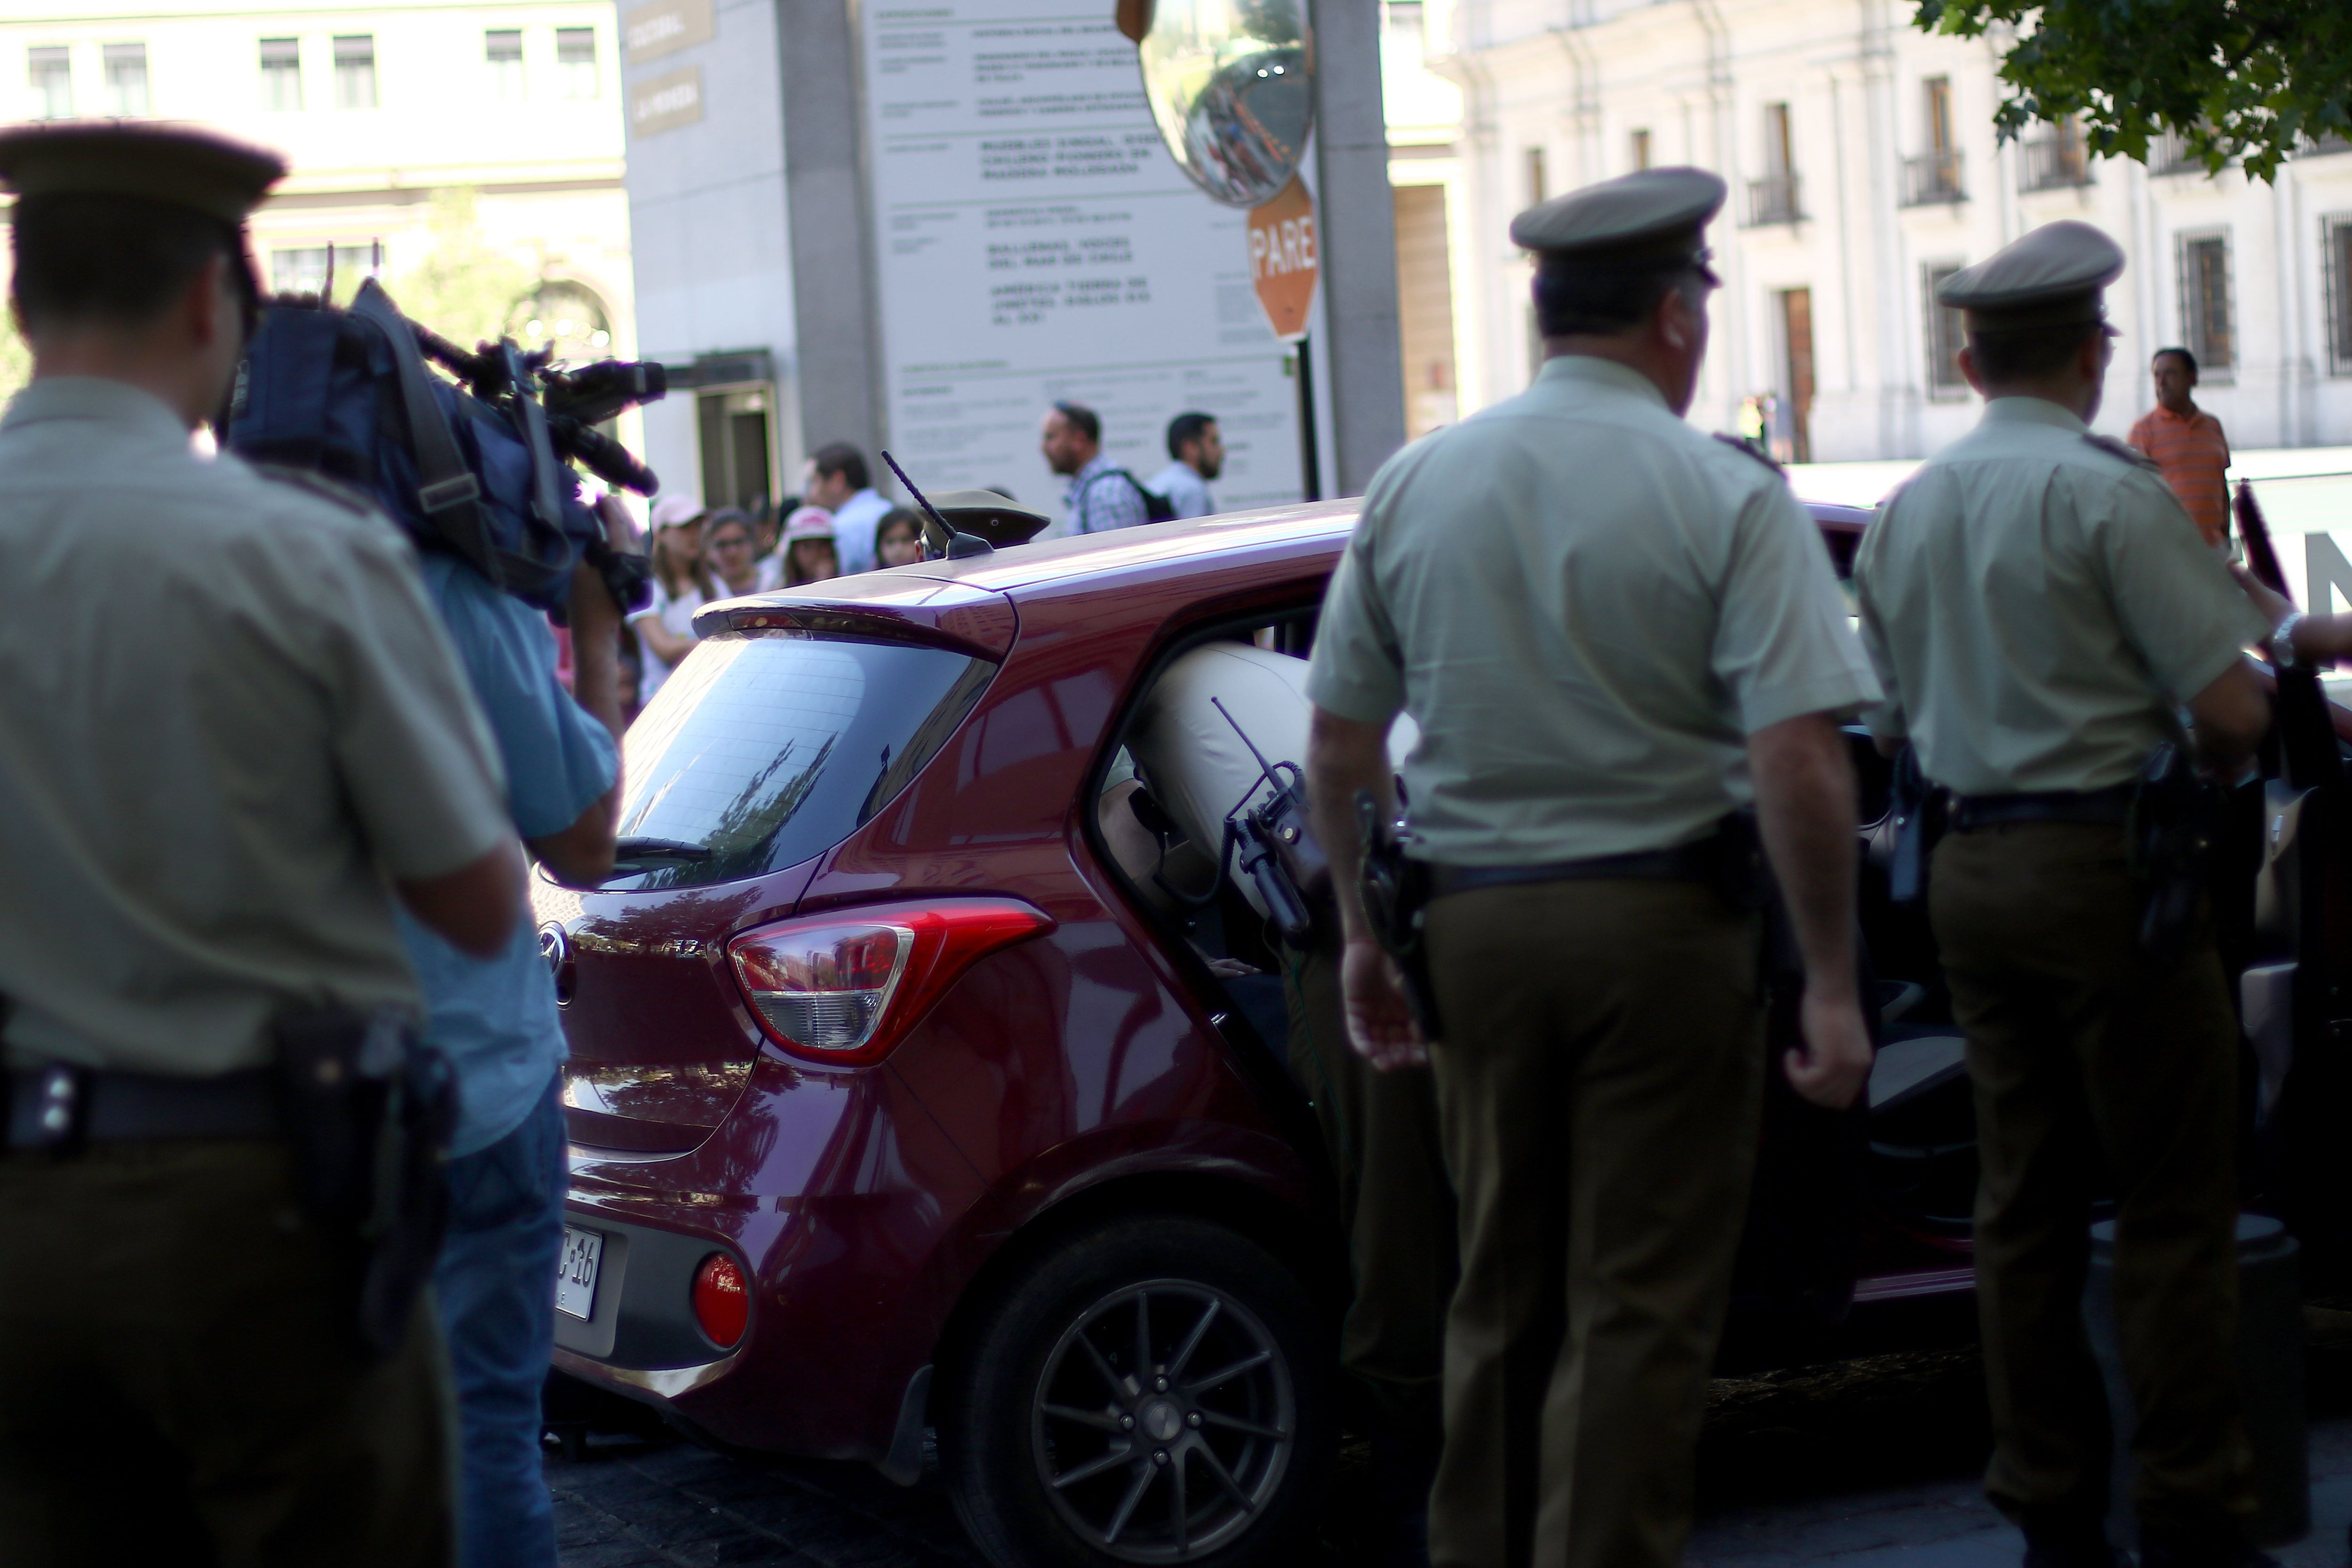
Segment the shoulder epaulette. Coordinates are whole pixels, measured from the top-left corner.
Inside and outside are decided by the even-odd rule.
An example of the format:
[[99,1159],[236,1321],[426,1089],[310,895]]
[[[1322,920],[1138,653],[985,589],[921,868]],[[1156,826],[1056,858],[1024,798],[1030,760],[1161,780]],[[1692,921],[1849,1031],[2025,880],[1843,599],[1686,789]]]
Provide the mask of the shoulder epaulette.
[[2108,454],[2121,458],[2138,468],[2153,471],[2159,468],[2153,458],[2125,442],[2110,437],[2086,432],[2083,437],[2086,443]]
[[1752,438],[1737,436],[1723,432],[1712,432],[1714,438],[1778,474],[1784,472],[1782,466],[1765,450],[1760,444]]
[[373,516],[379,510],[373,500],[359,489],[314,471],[279,464],[252,463],[248,465],[256,474],[270,481],[289,486],[357,514]]

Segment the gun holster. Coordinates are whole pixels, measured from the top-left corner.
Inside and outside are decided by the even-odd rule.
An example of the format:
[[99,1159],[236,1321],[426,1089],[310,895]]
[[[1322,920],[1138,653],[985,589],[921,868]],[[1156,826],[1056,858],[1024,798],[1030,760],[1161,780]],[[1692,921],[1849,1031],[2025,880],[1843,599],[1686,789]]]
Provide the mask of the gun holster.
[[448,1214],[446,1161],[457,1108],[455,1074],[446,1057],[421,1042],[410,1015],[387,1006],[370,1013],[329,1008],[283,1016],[275,1026],[286,1138],[293,1152],[299,1202],[328,1238],[352,1303],[352,1325],[361,1347],[373,1357],[388,1356],[404,1342],[410,1313],[437,1257]]
[[1893,847],[1888,865],[1888,897],[1895,904],[1914,904],[1925,899],[1929,858],[1947,826],[1946,795],[1924,776],[1914,747],[1906,743],[1894,763],[1890,786]]
[[2181,748],[2168,742],[2152,752],[2136,785],[2126,816],[2126,847],[2131,868],[2142,889],[2138,946],[2144,959],[2160,970],[2179,962],[2196,928],[2207,868],[2218,826],[2219,801],[2215,789],[2200,777]]
[[1404,854],[1405,835],[1383,820],[1378,804],[1370,791],[1359,791],[1356,800],[1360,832],[1360,893],[1374,939],[1402,973],[1408,1000],[1426,1041],[1442,1040],[1442,1024],[1428,964],[1423,917],[1433,889],[1428,867]]

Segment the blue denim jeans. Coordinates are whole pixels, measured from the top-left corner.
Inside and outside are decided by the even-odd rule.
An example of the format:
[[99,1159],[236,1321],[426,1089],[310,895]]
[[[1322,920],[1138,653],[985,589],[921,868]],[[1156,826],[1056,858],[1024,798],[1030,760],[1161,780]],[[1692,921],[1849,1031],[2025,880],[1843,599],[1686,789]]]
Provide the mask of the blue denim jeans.
[[435,1281],[458,1402],[462,1467],[461,1561],[466,1568],[556,1568],[551,1500],[542,1471],[541,1401],[552,1348],[555,1279],[567,1178],[564,1128],[554,1082],[521,1124],[499,1142],[449,1163],[452,1214]]

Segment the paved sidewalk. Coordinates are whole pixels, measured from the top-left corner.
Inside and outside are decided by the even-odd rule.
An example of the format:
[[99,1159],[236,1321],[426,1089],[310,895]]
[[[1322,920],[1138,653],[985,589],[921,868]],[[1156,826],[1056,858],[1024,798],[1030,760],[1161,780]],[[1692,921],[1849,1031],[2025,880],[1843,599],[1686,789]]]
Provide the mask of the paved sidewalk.
[[[1850,1568],[2017,1568],[2023,1540],[1985,1500],[1979,1484],[1973,1479],[1806,1500],[1752,1503],[1719,1511],[1703,1520],[1685,1557],[1689,1568],[1779,1568],[1831,1561]],[[2352,1419],[2317,1425],[2311,1432],[2312,1531],[2302,1542],[2273,1552],[2287,1568],[2342,1568],[2347,1560],[2347,1530],[2352,1526]]]
[[[1701,1450],[1701,1520],[1685,1561],[1695,1568],[1775,1568],[1832,1561],[1843,1568],[2017,1568],[2023,1542],[1984,1500],[1978,1479],[1987,1445],[1979,1364],[1971,1346],[1903,1352],[1716,1383]],[[757,1460],[706,1452],[640,1421],[635,1432],[600,1434],[577,1461],[549,1454],[564,1568],[985,1568],[961,1534],[936,1475],[903,1490],[858,1463]],[[2347,1525],[2352,1525],[2352,1321],[2313,1351],[2311,1454],[2314,1529],[2303,1542],[2275,1552],[2287,1568],[2347,1568]],[[1325,1508],[1320,1548],[1296,1568],[1353,1568],[1368,1559],[1371,1474],[1362,1443],[1342,1449]]]

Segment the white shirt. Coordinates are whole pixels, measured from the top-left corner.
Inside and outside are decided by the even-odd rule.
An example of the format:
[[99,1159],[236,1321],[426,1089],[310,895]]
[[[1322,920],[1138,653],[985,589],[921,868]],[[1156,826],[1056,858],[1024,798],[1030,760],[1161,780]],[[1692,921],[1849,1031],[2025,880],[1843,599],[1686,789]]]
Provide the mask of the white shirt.
[[1167,499],[1174,506],[1174,517],[1183,519],[1212,515],[1217,510],[1206,482],[1191,466],[1180,460],[1172,462],[1145,482],[1146,488]]
[[[630,616],[631,622],[638,624],[656,619],[671,636],[690,637],[693,634],[692,619],[707,600],[690,580],[677,598],[668,595],[656,576],[651,584],[652,596],[646,608]],[[642,658],[639,703],[649,702],[674,668],[663,660],[649,644],[641,640]]]
[[[872,570],[876,563],[876,533],[880,518],[891,510],[891,503],[871,488],[862,489],[833,511],[835,545],[843,575]],[[779,545],[779,555],[789,546]]]

